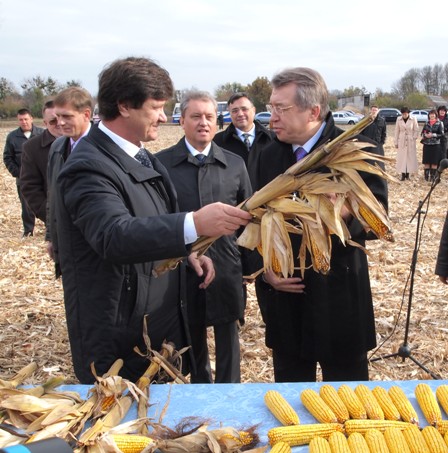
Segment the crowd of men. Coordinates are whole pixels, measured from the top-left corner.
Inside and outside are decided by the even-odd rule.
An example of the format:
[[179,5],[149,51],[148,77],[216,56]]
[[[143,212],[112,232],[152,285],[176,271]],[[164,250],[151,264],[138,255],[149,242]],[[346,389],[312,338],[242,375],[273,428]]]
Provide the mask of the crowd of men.
[[[273,77],[270,103],[271,129],[254,120],[256,109],[247,93],[236,93],[227,101],[232,123],[219,133],[216,100],[207,92],[192,90],[182,99],[180,124],[185,136],[175,145],[152,155],[142,144],[157,139],[159,125],[168,121],[163,108],[175,91],[168,72],[150,59],[130,57],[111,62],[99,75],[98,103],[101,121],[92,125],[93,100],[86,90],[74,87],[63,90],[43,107],[44,130],[33,125],[31,113],[24,108],[18,112],[19,127],[8,135],[4,152],[4,163],[16,181],[22,208],[23,236],[33,235],[35,216],[46,224],[48,251],[55,263],[56,276],[62,276],[67,325],[75,374],[81,383],[93,383],[92,362],[99,376],[119,357],[125,362],[119,374],[135,382],[148,366],[148,360],[135,352],[136,345],[144,351],[143,321],[146,317],[152,349],[159,350],[165,340],[173,343],[178,350],[189,345],[182,371],[190,374],[191,382],[240,382],[239,326],[244,320],[247,281],[243,278],[263,266],[260,254],[238,248],[236,237],[252,216],[236,206],[320,145],[342,133],[332,120],[326,84],[317,71],[300,67],[283,70]],[[315,381],[318,363],[326,381],[369,380],[367,352],[376,346],[374,317],[367,258],[362,248],[370,237],[348,211],[344,215],[352,237],[361,247],[347,246],[332,238],[331,272],[324,276],[307,267],[303,277],[299,272],[286,278],[268,270],[255,280],[256,293],[266,331],[266,345],[272,349],[275,381]],[[375,174],[361,174],[377,199],[387,208],[387,182]],[[207,328],[213,325],[216,349],[216,369],[213,377],[207,344]],[[186,257],[176,268],[155,277],[153,271],[162,260]],[[203,256],[192,251],[192,243],[203,237],[218,238]],[[372,128],[370,152],[383,154],[384,136]],[[299,235],[290,236],[295,257],[302,243]]]

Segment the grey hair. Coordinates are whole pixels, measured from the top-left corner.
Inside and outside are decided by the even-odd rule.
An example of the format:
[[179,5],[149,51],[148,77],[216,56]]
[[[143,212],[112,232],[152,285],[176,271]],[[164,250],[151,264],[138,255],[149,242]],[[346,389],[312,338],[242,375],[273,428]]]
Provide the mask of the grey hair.
[[190,90],[185,93],[182,98],[180,104],[181,116],[183,117],[185,116],[185,112],[188,107],[189,102],[192,100],[200,100],[207,101],[212,103],[216,113],[217,111],[217,102],[213,96],[209,92],[205,91],[195,90]]
[[329,96],[327,87],[325,82],[321,75],[316,71],[312,69],[304,67],[295,67],[286,69],[276,74],[271,81],[273,88],[279,88],[285,85],[292,83],[296,86],[296,92],[295,103],[299,108],[304,110],[312,108],[316,106],[320,106],[320,120],[324,120],[329,111]]

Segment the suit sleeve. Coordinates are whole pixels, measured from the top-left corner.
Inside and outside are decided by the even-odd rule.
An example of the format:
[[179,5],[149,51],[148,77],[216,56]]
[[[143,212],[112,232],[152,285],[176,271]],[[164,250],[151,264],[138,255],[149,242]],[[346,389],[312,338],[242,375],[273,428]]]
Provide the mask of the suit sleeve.
[[5,165],[7,169],[13,177],[18,178],[19,176],[19,167],[15,159],[16,155],[14,147],[12,142],[12,138],[11,134],[7,136],[3,156],[3,160]]
[[437,275],[445,277],[448,276],[448,211],[443,227],[439,248],[436,264],[435,273]]

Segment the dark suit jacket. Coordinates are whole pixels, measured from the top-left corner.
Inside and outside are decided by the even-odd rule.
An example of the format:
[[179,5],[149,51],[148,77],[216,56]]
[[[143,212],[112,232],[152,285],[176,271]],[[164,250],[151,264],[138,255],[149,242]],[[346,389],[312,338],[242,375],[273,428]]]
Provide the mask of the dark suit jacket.
[[438,254],[435,271],[435,274],[440,276],[444,276],[444,277],[448,276],[448,212],[444,224],[439,247]]

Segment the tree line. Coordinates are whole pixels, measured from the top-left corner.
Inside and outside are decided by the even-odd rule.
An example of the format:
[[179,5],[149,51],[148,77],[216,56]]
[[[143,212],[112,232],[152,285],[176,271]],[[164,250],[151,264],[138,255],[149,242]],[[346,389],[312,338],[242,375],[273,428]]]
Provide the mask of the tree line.
[[[338,98],[370,94],[371,102],[381,107],[394,107],[399,108],[406,106],[412,109],[420,109],[430,107],[427,95],[448,96],[448,63],[409,69],[399,80],[394,83],[389,93],[377,87],[375,93],[368,93],[365,87],[350,86],[342,90],[330,90],[330,108],[336,111]],[[34,117],[41,117],[41,109],[44,101],[64,88],[72,86],[82,86],[82,82],[77,80],[71,80],[61,84],[51,76],[45,77],[38,75],[23,80],[20,86],[21,91],[17,90],[13,83],[4,77],[0,77],[0,118],[7,118],[14,117],[18,109],[25,107],[30,109]],[[264,111],[269,101],[271,86],[269,79],[263,76],[246,85],[236,82],[229,82],[218,86],[215,90],[214,95],[218,101],[227,101],[232,94],[241,91],[246,91],[253,101],[257,111]],[[175,103],[179,102],[185,90],[176,90],[175,97],[167,102],[166,111],[169,115]]]

